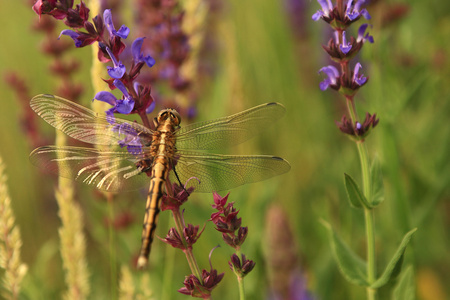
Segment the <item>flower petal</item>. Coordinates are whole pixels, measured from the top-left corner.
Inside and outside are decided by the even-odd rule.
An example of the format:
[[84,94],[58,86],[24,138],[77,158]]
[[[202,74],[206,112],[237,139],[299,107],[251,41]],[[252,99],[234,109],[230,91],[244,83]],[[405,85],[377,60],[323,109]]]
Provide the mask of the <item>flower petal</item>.
[[114,86],[120,90],[124,95],[126,97],[130,97],[130,96],[126,87],[125,86],[120,80],[116,79],[113,82]]
[[116,104],[116,109],[115,111],[122,114],[130,114],[133,109],[135,104],[134,100],[130,98],[127,98],[123,100],[118,102],[117,106]]
[[124,25],[122,25],[118,32],[115,30],[112,18],[111,10],[107,8],[104,12],[103,16],[104,22],[107,28],[110,35],[110,37],[117,36],[121,38],[126,39],[127,38],[130,31],[130,29]]
[[142,37],[138,38],[136,38],[133,42],[131,48],[133,58],[135,61],[136,62],[140,60],[141,52],[141,50],[144,38]]
[[153,112],[154,108],[155,110],[156,103],[154,100],[149,106],[148,108],[147,106],[146,113],[148,114],[152,112]]
[[342,53],[346,54],[352,49],[352,45],[351,43],[347,43],[345,31],[342,34],[342,44],[339,45],[339,47],[342,52]]
[[133,58],[135,63],[141,62],[145,62],[149,67],[152,67],[155,63],[156,62],[154,58],[149,55],[145,56],[141,53],[141,50],[144,38],[142,36],[141,38],[137,38],[132,44],[132,52]]
[[93,100],[96,100],[108,103],[109,104],[115,106],[118,100],[117,99],[112,93],[105,91],[101,91],[96,94]]
[[318,11],[314,14],[313,13],[312,20],[317,21],[324,15],[323,11],[320,10]]
[[127,26],[123,25],[122,25],[118,31],[113,30],[115,31],[115,35],[120,37],[124,39],[126,39],[128,36],[130,32],[130,30]]
[[113,78],[118,79],[122,78],[126,71],[126,67],[119,61],[117,66],[112,67],[108,66],[107,69],[107,71],[110,77]]
[[79,39],[80,35],[80,34],[72,30],[67,29],[62,31],[61,32],[58,38],[59,40],[62,34],[68,36],[74,40],[76,48],[77,47],[81,47],[82,43],[83,42]]

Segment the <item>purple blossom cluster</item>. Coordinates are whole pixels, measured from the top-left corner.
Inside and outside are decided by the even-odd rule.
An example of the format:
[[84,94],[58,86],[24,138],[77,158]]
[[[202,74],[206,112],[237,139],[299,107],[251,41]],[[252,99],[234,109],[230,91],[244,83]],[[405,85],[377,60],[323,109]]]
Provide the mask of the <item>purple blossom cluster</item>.
[[[196,117],[196,102],[204,87],[205,77],[209,79],[214,68],[216,59],[210,56],[215,54],[214,43],[214,38],[205,35],[202,45],[193,45],[197,49],[192,49],[189,40],[194,35],[201,35],[212,28],[211,19],[215,19],[219,9],[216,0],[211,0],[201,4],[202,8],[207,5],[209,21],[198,21],[202,26],[188,33],[186,29],[192,27],[192,16],[188,16],[184,10],[182,2],[178,0],[164,1],[158,0],[152,1],[138,0],[136,14],[139,35],[151,36],[151,39],[146,40],[143,46],[158,61],[158,65],[151,69],[147,69],[143,75],[143,80],[148,83],[162,85],[166,88],[155,93],[154,98],[163,106],[177,106],[180,114],[188,120]],[[192,55],[193,50],[200,53],[201,60],[197,61],[199,65],[187,71],[183,69],[191,58],[195,61],[196,54]]]
[[182,28],[184,18],[184,14],[178,0],[168,1],[146,1],[140,0],[139,5],[140,9],[137,13],[137,17],[140,21],[140,25],[139,30],[141,34],[153,37],[145,46],[158,60],[158,68],[151,70],[151,74],[148,74],[147,78],[150,82],[161,81],[166,81],[175,92],[183,92],[190,87],[190,80],[182,76],[180,72],[180,68],[186,60],[190,51],[190,47],[188,43],[188,37]]
[[[186,188],[173,183],[171,190],[168,194],[163,196],[161,203],[161,210],[171,210],[174,216],[174,218],[180,220],[181,228],[170,228],[168,233],[165,238],[161,240],[175,248],[181,249],[185,253],[187,257],[192,256],[192,250],[193,246],[200,237],[203,232],[204,228],[200,230],[198,225],[186,224],[184,220],[184,214],[181,213],[180,208],[188,199],[191,193],[194,191],[194,187]],[[178,290],[179,292],[183,294],[201,298],[208,299],[212,291],[222,279],[225,273],[218,274],[217,270],[212,268],[211,257],[213,249],[210,253],[209,257],[210,265],[210,270],[203,269],[200,275],[199,273],[200,278],[193,274],[191,274],[184,279],[184,287]],[[189,180],[197,180],[196,178],[192,178]]]
[[[215,203],[211,206],[218,211],[212,214],[210,220],[216,225],[216,230],[222,233],[222,237],[226,244],[234,248],[236,252],[239,252],[240,248],[247,236],[248,232],[248,227],[241,227],[242,219],[237,217],[239,211],[234,208],[234,202],[227,203],[229,194],[223,197],[221,197],[218,193],[214,193],[213,198]],[[247,259],[245,255],[242,254],[240,259],[237,254],[233,254],[229,263],[230,268],[233,270],[238,277],[242,278],[252,271],[255,265],[255,262]]]
[[60,35],[68,36],[73,40],[77,49],[98,42],[98,59],[102,62],[112,62],[113,66],[108,66],[107,71],[110,78],[103,80],[109,84],[110,90],[119,89],[123,95],[120,100],[108,91],[102,91],[96,94],[94,100],[104,101],[114,107],[105,112],[113,118],[114,113],[128,114],[133,113],[139,114],[146,126],[150,126],[146,114],[154,109],[155,104],[151,94],[151,84],[141,84],[136,80],[143,66],[151,67],[156,63],[153,57],[142,53],[143,36],[136,38],[131,45],[131,61],[129,69],[119,58],[126,46],[122,40],[129,36],[131,30],[123,24],[117,31],[114,25],[111,10],[107,9],[101,15],[97,15],[89,22],[89,9],[82,0],[75,8],[72,0],[37,0],[32,9],[40,16],[44,14],[53,16],[56,20],[63,20],[66,25],[72,29],[63,30]]
[[200,279],[192,274],[186,277],[184,281],[184,287],[178,290],[180,293],[194,297],[206,299],[210,299],[212,291],[223,278],[225,273],[218,274],[217,270],[213,269],[211,262],[211,256],[214,249],[212,249],[209,255],[210,271],[203,269],[201,275]]
[[366,114],[366,118],[361,124],[356,118],[356,111],[354,108],[354,97],[360,87],[366,84],[369,78],[365,76],[361,71],[362,67],[361,63],[352,61],[362,48],[366,42],[373,43],[374,41],[373,37],[366,32],[369,24],[363,24],[359,27],[356,39],[353,35],[348,39],[347,34],[349,26],[363,17],[368,21],[371,17],[367,10],[361,7],[367,2],[364,0],[337,0],[334,6],[330,0],[317,0],[321,7],[311,18],[315,21],[322,20],[329,24],[334,31],[334,38],[330,39],[327,45],[323,45],[323,49],[327,52],[331,60],[338,64],[340,68],[333,65],[329,65],[320,69],[319,72],[325,74],[325,78],[320,84],[320,89],[324,91],[329,88],[339,91],[347,100],[349,109],[350,121],[345,114],[340,122],[336,122],[339,129],[344,133],[357,140],[363,140],[367,136],[371,129],[377,125],[379,120],[376,118],[376,114]]

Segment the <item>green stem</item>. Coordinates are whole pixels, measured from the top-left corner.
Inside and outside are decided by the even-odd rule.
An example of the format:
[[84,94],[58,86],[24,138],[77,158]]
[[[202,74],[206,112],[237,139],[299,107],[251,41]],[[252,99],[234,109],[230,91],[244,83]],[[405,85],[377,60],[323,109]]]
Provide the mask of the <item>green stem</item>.
[[[236,271],[235,274],[237,278],[238,282],[238,286],[239,290],[240,300],[245,300],[245,296],[244,281],[244,277],[239,274]],[[236,254],[238,257],[242,257],[239,249],[236,249]]]
[[[367,279],[370,284],[374,283],[376,279],[376,268],[375,245],[375,234],[373,210],[369,208],[364,208],[365,220],[365,224],[367,244]],[[361,142],[357,142],[357,146],[360,158],[361,163],[363,186],[363,191],[364,195],[369,202],[371,201],[370,197],[371,189],[371,184],[369,168],[369,162],[367,153],[367,149],[363,141],[359,141]],[[367,299],[372,300],[376,300],[376,290],[369,287],[367,289]]]
[[179,210],[177,211],[173,211],[173,215],[175,223],[177,230],[182,238],[183,243],[186,247],[186,249],[184,252],[189,265],[192,272],[200,281],[203,285],[203,282],[200,269],[193,254],[192,249],[191,247],[188,248],[185,239],[184,241],[183,230],[184,226],[183,224],[181,215]]
[[238,275],[237,277],[239,289],[240,300],[245,300],[244,283],[244,279],[243,277]]
[[106,197],[107,199],[108,215],[110,222],[108,230],[109,236],[109,248],[110,260],[109,258],[110,264],[110,271],[111,299],[117,299],[115,282],[117,278],[117,263],[116,265],[117,258],[115,244],[115,231],[113,227],[114,218],[115,218],[114,214],[114,209],[113,194],[107,192]]

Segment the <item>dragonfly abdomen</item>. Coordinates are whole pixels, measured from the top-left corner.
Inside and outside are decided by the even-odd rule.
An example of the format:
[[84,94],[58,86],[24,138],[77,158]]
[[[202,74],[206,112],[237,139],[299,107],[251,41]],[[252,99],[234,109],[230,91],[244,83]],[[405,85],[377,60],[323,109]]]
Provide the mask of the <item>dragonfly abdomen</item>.
[[175,147],[174,148],[175,140],[173,134],[174,127],[170,121],[171,120],[167,120],[158,127],[153,137],[150,153],[154,158],[152,168],[150,186],[146,206],[146,211],[144,219],[141,250],[139,256],[137,264],[138,268],[143,268],[147,263],[157,224],[158,216],[160,211],[159,207],[163,194],[163,189],[170,170],[170,161],[174,155]]

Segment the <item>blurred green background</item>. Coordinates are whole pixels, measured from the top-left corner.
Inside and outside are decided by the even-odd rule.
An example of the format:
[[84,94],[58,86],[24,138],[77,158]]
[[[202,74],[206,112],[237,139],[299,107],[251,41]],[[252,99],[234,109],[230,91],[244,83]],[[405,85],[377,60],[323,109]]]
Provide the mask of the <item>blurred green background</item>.
[[[249,227],[249,235],[241,251],[256,262],[256,268],[245,280],[248,299],[267,299],[274,278],[285,278],[271,266],[281,258],[289,259],[302,275],[310,293],[318,299],[364,299],[366,290],[351,285],[342,278],[332,257],[325,229],[319,222],[319,218],[327,219],[359,255],[365,256],[364,222],[362,213],[349,207],[343,183],[343,172],[348,173],[360,182],[360,166],[355,144],[340,132],[333,123],[345,113],[344,100],[334,91],[321,92],[317,86],[322,79],[316,72],[328,62],[321,45],[328,41],[329,32],[324,22],[313,22],[310,17],[320,6],[314,1],[297,1],[303,6],[295,16],[298,25],[292,25],[285,0],[233,0],[224,6],[216,22],[218,32],[214,37],[218,43],[216,74],[198,102],[198,121],[220,117],[266,102],[277,101],[287,106],[286,117],[274,124],[267,124],[267,132],[231,153],[273,154],[287,159],[293,167],[289,173],[265,182],[241,187],[232,191],[229,199],[235,202],[244,225]],[[363,65],[363,73],[371,78],[356,96],[358,114],[376,113],[381,121],[367,140],[370,158],[379,157],[384,175],[385,201],[375,212],[378,271],[383,270],[404,234],[414,227],[419,228],[406,252],[404,264],[413,266],[418,299],[448,299],[450,292],[448,273],[450,269],[450,225],[449,185],[450,181],[450,59],[450,2],[442,0],[428,1],[380,1],[368,6],[375,44],[365,44],[358,59]],[[41,173],[29,163],[28,156],[32,149],[18,123],[23,112],[15,94],[4,80],[0,80],[0,154],[6,165],[12,204],[23,239],[22,258],[30,268],[22,289],[24,299],[59,299],[65,288],[59,251],[58,210],[53,192],[57,178]],[[110,277],[109,248],[116,247],[118,264],[130,265],[140,246],[141,224],[144,210],[145,192],[118,195],[114,204],[114,213],[130,212],[133,224],[117,231],[113,245],[108,244],[107,203],[92,188],[77,184],[79,202],[85,214],[91,293],[91,299],[111,299],[111,289],[118,279]],[[49,59],[38,50],[43,37],[29,28],[37,17],[26,2],[18,1],[0,1],[0,18],[3,40],[0,50],[0,67],[2,79],[7,71],[15,71],[24,77],[32,95],[55,92],[58,81],[48,71]],[[194,194],[186,205],[185,218],[191,223],[207,227],[194,250],[201,268],[209,269],[208,256],[210,249],[219,244],[212,256],[213,267],[227,274],[213,295],[215,299],[237,299],[237,284],[226,262],[233,251],[224,244],[210,222],[212,195]],[[185,299],[176,290],[182,287],[183,278],[190,273],[183,254],[156,239],[151,257],[150,284],[155,299],[160,299],[163,288],[171,294],[168,299]],[[83,62],[76,79],[85,85],[84,105],[88,106],[93,94],[89,79],[91,49],[87,47],[70,52]],[[156,235],[163,237],[173,224],[169,212],[162,212]],[[284,210],[284,225],[266,216],[278,208]],[[394,283],[380,289],[380,299],[389,299]],[[50,136],[54,130],[40,119],[39,126]],[[284,237],[282,250],[270,243]],[[134,279],[139,280],[143,274],[132,268]]]

